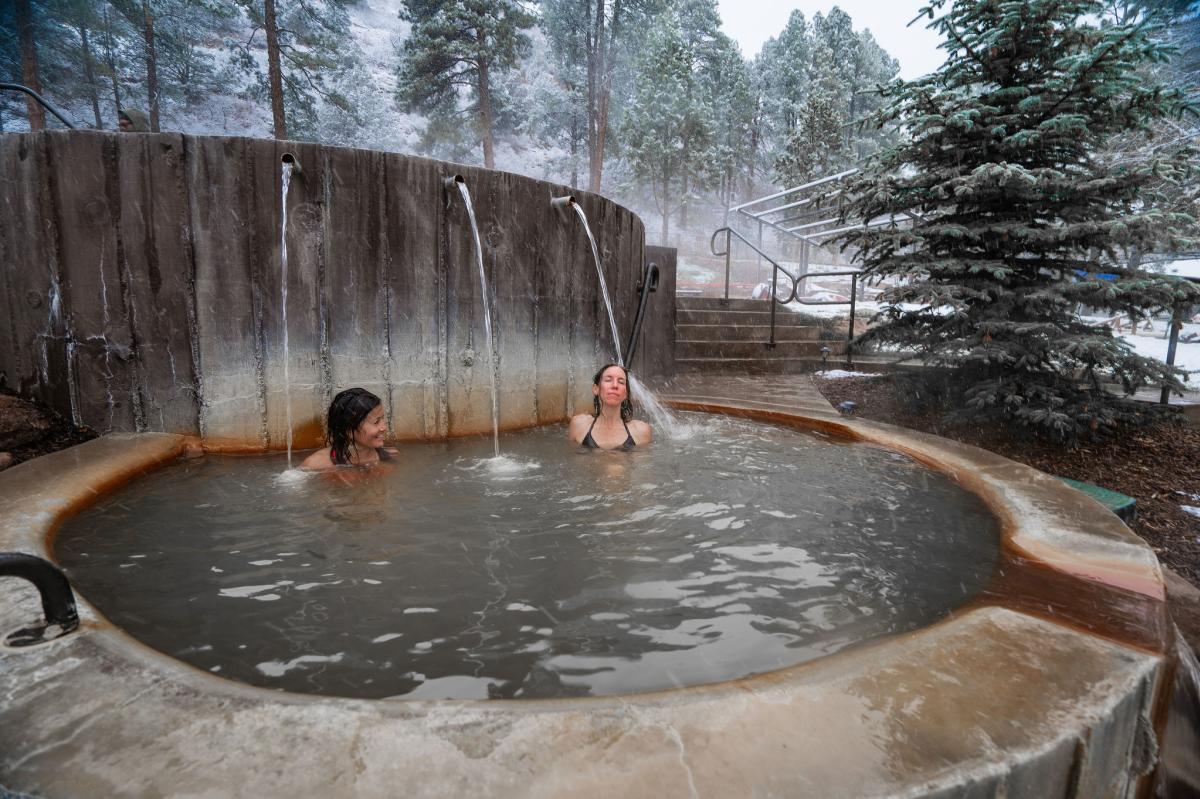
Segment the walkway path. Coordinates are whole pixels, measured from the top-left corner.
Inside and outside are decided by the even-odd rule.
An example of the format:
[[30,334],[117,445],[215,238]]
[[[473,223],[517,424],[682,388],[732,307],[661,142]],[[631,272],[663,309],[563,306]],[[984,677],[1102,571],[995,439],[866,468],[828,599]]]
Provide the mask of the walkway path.
[[750,375],[697,373],[678,375],[671,379],[651,381],[651,387],[663,400],[684,399],[697,401],[720,400],[748,407],[772,410],[790,410],[812,415],[835,415],[834,409],[818,390],[809,374],[760,374]]

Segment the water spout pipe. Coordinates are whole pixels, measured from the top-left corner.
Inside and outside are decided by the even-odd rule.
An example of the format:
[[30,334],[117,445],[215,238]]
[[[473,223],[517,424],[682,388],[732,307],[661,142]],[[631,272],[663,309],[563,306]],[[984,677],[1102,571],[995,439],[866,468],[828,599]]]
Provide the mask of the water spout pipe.
[[22,578],[32,583],[39,592],[46,621],[46,626],[22,629],[7,637],[6,643],[15,646],[41,642],[46,627],[58,625],[63,635],[79,627],[79,618],[71,587],[64,573],[50,562],[38,557],[22,553],[0,553],[0,577],[11,576]]
[[659,280],[659,269],[656,263],[651,262],[645,267],[639,288],[640,294],[639,304],[635,316],[634,323],[625,351],[626,364],[632,366],[637,347],[650,293],[657,291]]
[[291,167],[293,176],[301,173],[302,171],[301,165],[297,157],[292,152],[285,152],[281,158],[281,163],[290,165]]
[[572,195],[565,196],[551,198],[551,206],[562,212],[568,212],[576,203],[576,198]]
[[458,186],[466,182],[464,177],[460,174],[454,174],[454,175],[443,178],[443,183],[446,200],[445,206],[448,210],[453,203],[453,198],[459,194]]

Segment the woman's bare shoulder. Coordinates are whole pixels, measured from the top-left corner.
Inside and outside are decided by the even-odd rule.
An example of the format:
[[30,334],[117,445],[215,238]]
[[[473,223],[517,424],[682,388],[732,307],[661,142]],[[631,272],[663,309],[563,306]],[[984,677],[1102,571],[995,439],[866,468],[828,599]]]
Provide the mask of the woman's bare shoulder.
[[649,424],[643,421],[637,420],[633,420],[628,423],[629,431],[633,435],[635,442],[640,444],[649,443],[653,438],[652,430]]
[[331,457],[329,448],[321,448],[311,454],[300,464],[299,468],[306,470],[319,470],[333,468],[334,464]]
[[586,414],[577,414],[571,418],[568,431],[568,435],[572,440],[580,441],[586,433],[587,428],[589,427],[593,419],[592,415]]

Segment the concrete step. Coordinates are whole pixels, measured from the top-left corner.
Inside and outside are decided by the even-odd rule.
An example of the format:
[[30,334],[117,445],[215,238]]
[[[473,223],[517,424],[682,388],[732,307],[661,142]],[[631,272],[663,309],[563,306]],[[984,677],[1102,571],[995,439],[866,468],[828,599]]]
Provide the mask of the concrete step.
[[798,373],[819,371],[825,369],[845,368],[844,356],[835,359],[832,355],[827,363],[818,358],[797,357],[775,358],[676,358],[676,373],[695,373],[699,372],[753,374],[776,373]]
[[728,300],[715,297],[678,297],[676,301],[677,310],[713,310],[746,311],[757,310],[768,311],[770,306],[766,300],[757,300],[745,298],[732,298]]
[[676,339],[675,346],[676,359],[697,358],[718,358],[775,360],[802,357],[820,359],[822,347],[829,347],[830,351],[829,358],[833,359],[844,351],[845,342],[827,342],[815,340],[791,341],[777,341],[775,347],[769,348],[765,341],[737,341],[719,340],[693,341]]
[[[765,342],[769,340],[771,329],[769,325],[734,325],[722,323],[718,324],[676,324],[676,340],[703,341],[725,340],[730,341],[758,341]],[[813,326],[776,325],[776,340],[819,340],[821,328]]]
[[[677,306],[677,324],[720,324],[741,326],[746,325],[770,325],[770,310],[732,310],[686,309]],[[787,326],[809,326],[812,322],[811,317],[806,318],[783,309],[778,309],[775,316],[776,327]]]

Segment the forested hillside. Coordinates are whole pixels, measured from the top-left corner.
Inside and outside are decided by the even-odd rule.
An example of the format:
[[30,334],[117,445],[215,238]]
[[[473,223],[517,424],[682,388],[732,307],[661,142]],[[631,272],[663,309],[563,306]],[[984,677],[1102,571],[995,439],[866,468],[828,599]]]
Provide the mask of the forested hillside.
[[[31,59],[43,94],[81,125],[115,130],[119,109],[142,110],[152,130],[296,138],[422,154],[516,171],[628,198],[649,212],[688,225],[689,207],[713,208],[762,190],[841,167],[878,148],[882,134],[854,125],[878,106],[877,85],[895,78],[899,65],[836,6],[828,15],[793,13],[785,29],[749,61],[722,31],[715,0],[546,0],[534,6],[499,0],[18,0],[0,5],[0,77],[25,84]],[[29,129],[29,112],[21,95],[6,92],[0,99],[0,131]]]
[[[673,241],[673,229],[709,226],[725,207],[758,194],[843,169],[894,141],[895,132],[865,123],[881,108],[879,86],[895,80],[899,66],[863,26],[836,7],[810,18],[795,10],[783,30],[749,59],[723,31],[715,0],[366,0],[9,0],[0,4],[0,79],[33,85],[81,126],[115,129],[122,108],[144,112],[149,130],[292,138],[413,153],[514,171],[610,194],[640,210],[662,241]],[[20,94],[0,92],[0,132],[60,123],[31,109]],[[1186,55],[1169,66],[1183,83],[1194,79],[1194,31],[1181,40]],[[1116,2],[1113,13],[1138,13],[1144,3]]]

